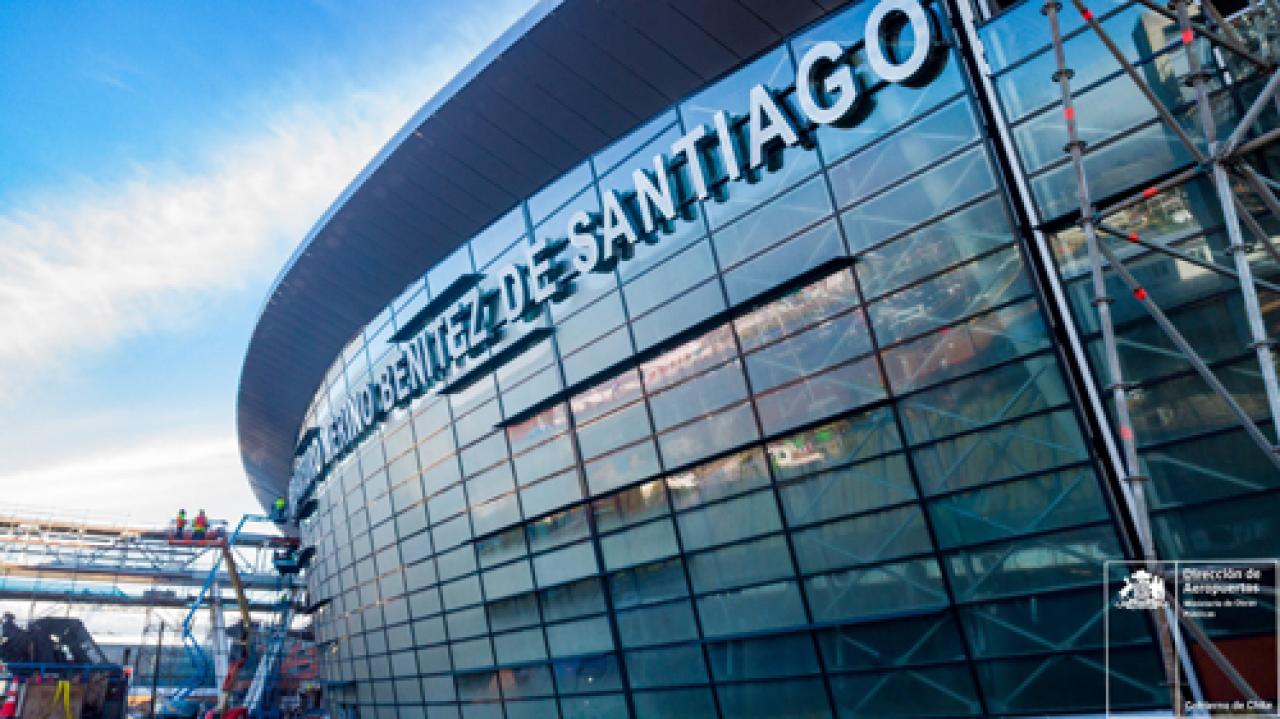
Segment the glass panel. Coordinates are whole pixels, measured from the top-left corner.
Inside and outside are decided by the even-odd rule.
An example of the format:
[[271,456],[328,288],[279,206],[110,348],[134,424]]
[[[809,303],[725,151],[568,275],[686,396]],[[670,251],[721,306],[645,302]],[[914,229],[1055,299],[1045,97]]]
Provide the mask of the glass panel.
[[591,503],[598,531],[605,532],[657,517],[667,513],[667,499],[660,480],[655,480]]
[[700,688],[660,691],[650,691],[636,692],[633,698],[637,719],[699,719],[710,716],[716,716],[714,702],[709,689]]
[[901,178],[978,139],[978,129],[967,99],[961,99],[933,113],[911,126],[847,160],[831,166],[828,171],[834,196],[839,206],[846,206],[896,182]]
[[638,688],[644,688],[687,684],[706,683],[707,673],[701,647],[697,645],[682,646],[629,652],[626,655],[626,664],[631,686]]
[[901,442],[891,412],[887,409],[880,409],[842,419],[770,442],[767,447],[772,468],[778,479],[794,478],[900,448]]
[[816,719],[832,716],[821,680],[808,679],[779,682],[765,682],[720,686],[716,689],[726,716],[760,718],[786,717],[792,719]]
[[632,568],[612,575],[609,580],[611,594],[616,609],[622,609],[686,596],[688,593],[682,560],[677,558]]
[[723,279],[725,290],[731,304],[736,305],[756,296],[774,289],[785,281],[845,256],[845,248],[835,220],[828,220],[757,255],[725,273]]
[[659,431],[693,418],[724,407],[746,397],[747,391],[740,363],[735,359],[728,363],[676,386],[650,395],[650,407],[655,428]]
[[1044,355],[1008,365],[986,372],[978,382],[961,381],[923,392],[901,401],[900,408],[904,429],[909,442],[916,443],[942,438],[1036,411],[1062,405],[1068,402],[1069,396],[1056,362],[1052,356]]
[[946,606],[947,600],[937,562],[931,558],[878,566],[866,569],[856,569],[808,578],[805,583],[815,621],[836,621],[917,610],[935,609]]
[[883,240],[923,223],[928,218],[965,203],[994,188],[994,180],[984,149],[980,147],[946,162],[908,182],[842,214],[841,220],[851,251],[857,253]]
[[1010,241],[1013,236],[999,198],[991,198],[935,222],[921,229],[864,252],[855,266],[865,295],[873,298],[950,266],[982,254]]
[[675,554],[677,550],[674,528],[670,520],[664,519],[635,527],[600,539],[601,552],[607,569],[614,570],[650,561]]
[[676,517],[686,552],[747,537],[777,531],[781,526],[773,493],[766,490],[684,513]]
[[[572,694],[619,689],[621,684],[617,661],[614,655],[557,661],[554,665],[556,683],[561,694]],[[580,716],[601,716],[603,715],[584,714]]]
[[964,488],[1088,459],[1088,452],[1073,414],[1068,409],[1025,418],[987,430],[963,435],[912,451],[923,490],[926,494]]
[[696,601],[705,636],[720,636],[802,625],[806,622],[804,608],[795,582],[788,581],[772,584],[752,587],[699,597]]
[[531,552],[539,552],[587,537],[589,531],[585,507],[576,507],[571,509],[544,517],[528,524],[526,528],[529,539],[529,544]]
[[852,276],[848,271],[840,271],[769,302],[734,320],[733,324],[745,352],[790,334],[821,319],[853,306],[858,302]]
[[[731,267],[760,251],[809,226],[832,212],[831,201],[825,181],[819,176],[789,191],[726,228],[719,231],[713,236],[717,257],[723,267]],[[735,185],[728,191],[732,192],[738,189]]]
[[616,615],[620,638],[623,645],[630,647],[664,643],[697,638],[697,628],[691,603],[686,600],[620,612]]
[[752,449],[690,469],[665,479],[676,509],[687,509],[712,500],[741,493],[769,483],[769,476],[764,455],[759,449]]
[[606,608],[600,580],[595,577],[541,591],[543,614],[543,620],[548,623],[565,619],[603,612]]
[[755,680],[776,677],[816,674],[820,671],[812,639],[807,633],[708,644],[708,655],[712,670],[717,681]]
[[577,470],[570,470],[520,489],[520,495],[525,517],[531,517],[576,501],[582,496]]
[[786,483],[779,488],[788,524],[795,526],[837,517],[915,499],[916,493],[904,455],[892,455],[836,470],[819,473],[808,479]]
[[955,494],[930,503],[929,509],[940,545],[945,548],[1004,538],[1020,534],[1068,527],[1108,519],[1108,514],[1097,478],[1090,468],[1081,468],[1031,478],[965,493]]
[[840,716],[977,716],[982,714],[982,708],[968,668],[963,666],[946,666],[881,674],[841,675],[831,678],[832,690]]
[[1020,256],[1014,247],[967,264],[870,305],[868,311],[879,340],[886,345],[1028,294],[1031,290]]
[[1078,586],[1098,586],[1104,561],[1122,555],[1112,527],[1102,526],[1043,535],[997,545],[990,545],[949,556],[945,562],[958,600],[967,601]]
[[595,553],[591,545],[587,542],[538,556],[533,558],[534,572],[539,586],[543,587],[572,580],[597,572]]
[[965,651],[959,630],[950,613],[892,621],[883,621],[838,627],[821,632],[818,637],[825,663],[829,670],[848,670],[897,667],[965,660]]
[[[546,628],[547,640],[551,656],[556,657],[570,656],[611,650],[614,646],[606,617],[595,617],[587,619],[552,625]],[[567,691],[561,683],[561,692]]]
[[586,463],[587,482],[592,494],[604,493],[633,481],[657,474],[660,470],[653,440],[645,440],[633,446],[616,451],[596,460]]
[[753,390],[759,393],[870,351],[871,342],[862,311],[855,311],[823,322],[759,351],[748,354],[745,359]]
[[805,573],[822,571],[860,564],[872,563],[931,551],[932,547],[921,510],[915,506],[908,506],[825,524],[809,529],[795,532],[793,539],[796,555],[801,571]]
[[695,339],[685,343],[645,363],[641,368],[645,387],[652,393],[657,393],[705,370],[720,364],[737,354],[733,335],[728,326],[721,326]]
[[1049,341],[1037,308],[1033,302],[1027,302],[976,317],[961,324],[884,351],[883,360],[889,382],[898,393],[944,381],[1016,356],[1047,348]]
[[787,430],[810,421],[843,412],[882,398],[886,392],[878,364],[872,356],[807,377],[799,382],[781,387],[759,396],[756,403],[764,433],[769,434]]
[[694,592],[714,591],[789,577],[794,574],[789,550],[786,540],[779,535],[763,539],[729,546],[722,549],[692,555],[686,559]]
[[666,466],[672,468],[681,466],[726,449],[739,445],[756,438],[758,434],[756,422],[749,403],[745,402],[737,406],[709,415],[673,430],[668,431],[659,436],[658,441]]

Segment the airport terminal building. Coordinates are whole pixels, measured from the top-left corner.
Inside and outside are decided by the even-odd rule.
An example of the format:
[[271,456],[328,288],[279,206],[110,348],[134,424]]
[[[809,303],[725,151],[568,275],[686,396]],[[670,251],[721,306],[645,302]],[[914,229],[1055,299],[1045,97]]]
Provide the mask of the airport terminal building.
[[[264,503],[286,493],[313,558],[306,574],[329,700],[364,717],[804,717],[1073,715],[1169,706],[1159,653],[1142,613],[1104,619],[1103,562],[1140,555],[1122,450],[1095,305],[1049,25],[1039,0],[1002,6],[967,0],[544,0],[429,102],[316,225],[278,277],[254,330],[239,387],[239,433],[245,468]],[[1145,240],[1111,245],[1263,431],[1275,437],[1238,284],[1218,269],[1235,267],[1209,178],[1158,184],[1196,165],[1082,17],[1068,5],[1060,19],[1093,197],[1153,190],[1105,217]],[[1112,272],[1105,273],[1156,552],[1170,560],[1280,556],[1280,474]],[[1136,3],[1100,0],[1091,13],[1177,117],[1195,114],[1179,23]],[[1258,76],[1205,50],[1213,108],[1228,131],[1259,90]],[[1218,632],[1226,655],[1246,659],[1259,628],[1233,625]],[[1280,266],[1258,248],[1246,258],[1262,284],[1280,279]],[[1260,309],[1272,336],[1280,326],[1280,296],[1260,290]],[[1261,227],[1276,227],[1260,205],[1244,203]]]

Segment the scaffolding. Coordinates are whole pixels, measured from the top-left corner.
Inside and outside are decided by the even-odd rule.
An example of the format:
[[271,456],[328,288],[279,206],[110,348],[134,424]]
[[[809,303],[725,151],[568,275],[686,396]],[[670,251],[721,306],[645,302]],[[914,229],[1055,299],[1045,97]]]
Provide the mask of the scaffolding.
[[[170,542],[167,527],[132,526],[101,518],[62,515],[31,509],[18,513],[12,510],[0,513],[0,601],[56,602],[74,604],[187,607],[191,599],[191,590],[205,584],[211,569],[221,561],[220,548],[195,544],[177,545]],[[234,550],[245,588],[254,593],[254,609],[271,607],[277,575],[272,564],[274,534],[247,534],[239,538]],[[229,586],[222,576],[221,586]]]
[[[1064,47],[1060,1],[1045,0],[1042,10],[1048,21],[1056,69],[1051,77],[1060,91],[1067,137],[1064,148],[1074,172],[1079,212],[1078,223],[1086,244],[1092,299],[1102,337],[1103,391],[1112,401],[1120,441],[1121,489],[1132,525],[1136,529],[1139,556],[1153,574],[1160,573],[1144,477],[1129,405],[1129,392],[1136,386],[1125,379],[1111,310],[1116,299],[1108,294],[1105,272],[1111,269],[1167,339],[1217,397],[1224,402],[1233,419],[1279,471],[1280,444],[1269,437],[1239,402],[1103,237],[1134,244],[1231,279],[1239,287],[1251,340],[1248,346],[1257,362],[1273,432],[1280,433],[1280,390],[1274,352],[1276,341],[1267,334],[1258,291],[1278,292],[1280,287],[1255,277],[1249,255],[1259,249],[1280,265],[1280,252],[1249,208],[1239,187],[1247,187],[1275,219],[1280,220],[1280,200],[1274,194],[1280,183],[1266,176],[1252,163],[1253,156],[1280,137],[1280,129],[1263,127],[1259,120],[1272,108],[1280,110],[1280,75],[1276,64],[1274,23],[1280,16],[1274,0],[1257,0],[1228,22],[1211,2],[1201,2],[1196,19],[1190,0],[1171,0],[1167,7],[1152,0],[1135,1],[1176,28],[1186,68],[1182,83],[1194,93],[1193,132],[1187,131],[1082,0],[1070,0],[1087,27],[1105,47],[1152,108],[1162,124],[1193,159],[1194,165],[1129,195],[1096,204],[1091,195],[1085,153],[1071,87],[1073,73]],[[1137,233],[1102,220],[1200,178],[1210,180],[1225,225],[1233,269],[1198,258],[1163,243],[1147,241]],[[1175,601],[1153,614],[1160,654],[1175,717],[1185,714],[1179,668],[1190,663],[1177,641],[1185,631],[1245,699],[1258,700],[1258,695],[1196,621],[1186,616]],[[1209,83],[1215,77],[1205,63],[1220,63],[1223,76],[1231,82],[1230,62],[1234,60],[1251,81],[1265,81],[1232,131],[1221,140]],[[1199,694],[1193,671],[1186,674],[1192,694]]]

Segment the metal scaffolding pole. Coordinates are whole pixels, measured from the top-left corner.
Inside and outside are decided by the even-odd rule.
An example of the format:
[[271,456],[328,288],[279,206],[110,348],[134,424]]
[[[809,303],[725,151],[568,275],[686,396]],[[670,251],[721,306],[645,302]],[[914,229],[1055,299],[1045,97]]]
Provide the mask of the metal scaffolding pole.
[[[1172,247],[1144,240],[1135,232],[1125,233],[1104,223],[1099,222],[1096,227],[1104,233],[1125,241],[1165,255],[1231,279],[1235,281],[1240,281],[1239,275],[1235,272],[1211,261],[1201,259]],[[1280,294],[1280,286],[1265,280],[1255,278],[1254,282],[1260,288]]]
[[[1155,570],[1155,552],[1142,482],[1137,469],[1136,444],[1127,410],[1126,395],[1110,311],[1111,298],[1104,291],[1102,257],[1197,373],[1225,403],[1238,422],[1273,465],[1280,469],[1278,446],[1270,441],[1112,250],[1098,239],[1099,231],[1236,280],[1240,286],[1251,335],[1250,347],[1257,357],[1273,427],[1280,434],[1280,388],[1258,298],[1260,287],[1275,292],[1275,284],[1254,278],[1247,254],[1253,247],[1244,242],[1240,225],[1244,224],[1273,259],[1280,263],[1280,254],[1263,228],[1231,188],[1228,169],[1244,178],[1274,216],[1280,220],[1280,204],[1271,188],[1272,183],[1243,159],[1246,154],[1280,138],[1280,131],[1272,130],[1245,142],[1260,114],[1273,102],[1280,109],[1280,74],[1273,63],[1250,52],[1240,34],[1206,3],[1205,14],[1215,27],[1212,31],[1191,20],[1187,0],[1172,0],[1168,9],[1151,0],[1135,1],[1178,24],[1190,72],[1185,82],[1195,90],[1198,120],[1205,139],[1205,150],[1201,150],[1080,0],[1071,0],[1091,30],[1096,34],[1167,127],[1198,164],[1128,198],[1115,200],[1105,210],[1111,214],[1140,203],[1207,172],[1212,180],[1223,215],[1235,271],[1192,257],[1172,247],[1142,240],[1136,232],[1126,232],[1101,223],[1099,209],[1092,206],[1083,161],[1084,143],[1080,141],[1069,85],[1072,72],[1067,68],[1058,15],[1060,4],[1047,0],[1043,11],[1050,21],[1057,70],[1053,77],[1061,89],[1068,139],[1066,150],[1074,167],[1080,206],[1080,224],[1086,241],[1109,379],[1108,388],[1115,400],[1126,467],[1122,485],[1148,566]],[[1207,86],[1208,79],[1195,46],[1197,35],[1248,60],[1270,77],[1227,140],[1219,143]],[[1239,692],[1252,700],[1258,696],[1196,622],[1184,616],[1175,603],[1170,612],[1153,614],[1167,678],[1175,679],[1178,659],[1172,641],[1171,624],[1182,625]],[[1171,682],[1174,715],[1181,715],[1180,685]]]
[[[1104,250],[1097,235],[1095,216],[1083,162],[1084,143],[1080,140],[1070,84],[1073,73],[1067,65],[1059,18],[1061,3],[1056,0],[1046,0],[1042,10],[1048,19],[1051,30],[1056,69],[1052,77],[1059,87],[1068,137],[1065,150],[1069,154],[1076,178],[1081,227],[1087,246],[1094,299],[1093,303],[1101,324],[1108,379],[1106,390],[1112,396],[1119,425],[1125,475],[1122,480],[1132,521],[1137,532],[1143,558],[1150,562],[1150,570],[1156,570],[1156,556],[1145,496],[1145,478],[1141,472],[1128,404],[1128,385],[1124,382],[1110,307],[1114,299],[1107,294],[1100,253]],[[1178,680],[1178,658],[1170,621],[1165,613],[1155,611],[1153,615],[1164,673],[1170,689],[1170,702],[1175,716],[1182,716],[1182,688]],[[1082,10],[1088,20],[1093,16]]]
[[[1274,69],[1274,63],[1258,56],[1242,45],[1209,30],[1198,23],[1191,23],[1190,28],[1192,32],[1205,38],[1216,44],[1228,49],[1257,66],[1260,70],[1267,71]],[[1135,0],[1140,4],[1174,22],[1180,22],[1176,13],[1161,5],[1153,0]]]
[[[1173,4],[1182,32],[1182,38],[1189,69],[1188,79],[1195,91],[1198,113],[1210,160],[1210,169],[1229,238],[1232,256],[1241,282],[1241,292],[1251,336],[1250,346],[1256,355],[1273,424],[1273,433],[1280,432],[1280,381],[1277,377],[1272,352],[1272,342],[1267,336],[1246,247],[1243,241],[1236,203],[1220,152],[1216,123],[1206,87],[1210,74],[1203,69],[1194,41],[1195,37],[1186,0],[1174,0]],[[1267,89],[1245,116],[1256,115],[1253,110],[1275,90],[1269,81]],[[1274,462],[1278,456],[1275,443],[1264,449]]]

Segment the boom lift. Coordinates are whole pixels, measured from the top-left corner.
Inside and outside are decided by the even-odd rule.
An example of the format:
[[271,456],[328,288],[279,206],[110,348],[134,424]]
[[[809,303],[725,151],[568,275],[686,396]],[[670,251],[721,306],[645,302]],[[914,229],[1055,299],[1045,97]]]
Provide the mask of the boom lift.
[[[169,703],[182,714],[190,716],[194,710],[185,705],[192,691],[211,678],[218,680],[219,696],[217,705],[209,714],[213,717],[251,717],[267,719],[278,715],[276,692],[281,661],[288,638],[299,588],[293,579],[302,568],[298,558],[298,541],[296,537],[281,537],[270,540],[274,547],[273,564],[278,573],[276,592],[278,597],[272,622],[260,631],[262,641],[259,652],[249,604],[236,564],[235,545],[245,526],[254,523],[279,523],[275,516],[246,514],[229,533],[224,525],[213,524],[204,536],[197,538],[186,532],[173,534],[169,541],[173,545],[217,547],[220,553],[182,623],[184,647],[196,670],[191,681],[172,695]],[[229,661],[217,661],[219,651],[228,633],[222,625],[222,615],[216,579],[222,562],[226,564],[226,574],[234,592],[241,621],[241,628]],[[199,610],[206,605],[210,608],[216,657],[212,661],[192,631]],[[253,678],[242,694],[238,687],[241,674],[256,663]]]

